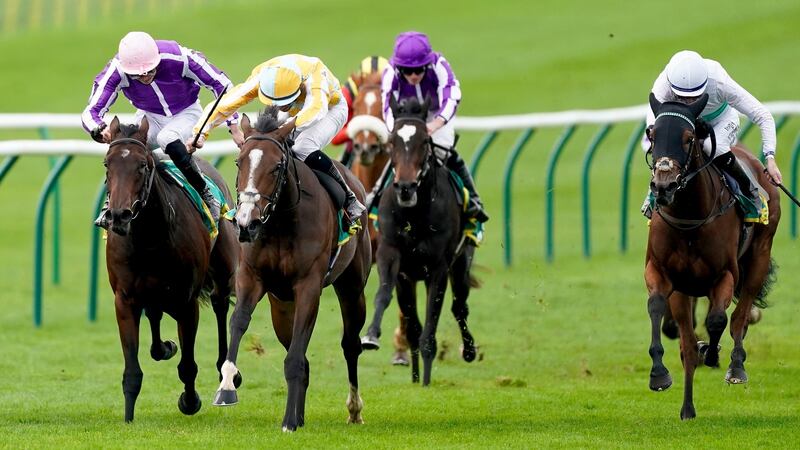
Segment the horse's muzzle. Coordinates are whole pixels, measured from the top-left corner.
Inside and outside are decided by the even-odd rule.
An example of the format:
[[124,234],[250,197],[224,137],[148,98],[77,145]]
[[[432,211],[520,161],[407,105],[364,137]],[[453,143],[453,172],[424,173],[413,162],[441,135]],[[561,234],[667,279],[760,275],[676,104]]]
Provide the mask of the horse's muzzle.
[[251,242],[257,239],[259,234],[260,228],[260,223],[257,221],[252,221],[246,226],[239,225],[239,233],[238,238],[239,242]]
[[666,182],[656,181],[651,181],[650,185],[650,189],[654,196],[657,203],[662,206],[668,206],[673,202],[676,191],[677,193],[678,183],[675,181]]
[[418,184],[415,180],[414,182],[394,182],[394,188],[399,206],[404,207],[412,207],[416,205],[417,201],[417,192]]
[[376,156],[380,151],[380,146],[376,143],[371,144],[367,145],[358,143],[354,143],[354,150],[359,156],[359,161],[361,165],[367,166],[372,165]]
[[110,226],[110,230],[121,236],[126,236],[130,230],[130,224],[134,216],[133,210],[128,209],[110,209],[106,211],[106,219]]

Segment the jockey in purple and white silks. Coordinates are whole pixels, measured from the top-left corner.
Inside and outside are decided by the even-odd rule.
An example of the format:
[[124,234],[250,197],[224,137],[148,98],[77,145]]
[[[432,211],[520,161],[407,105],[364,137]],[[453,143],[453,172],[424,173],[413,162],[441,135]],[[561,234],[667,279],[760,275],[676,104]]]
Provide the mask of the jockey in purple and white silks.
[[[694,51],[685,50],[676,53],[656,79],[651,91],[659,102],[676,101],[691,104],[705,92],[710,97],[700,117],[712,127],[716,138],[716,148],[714,163],[735,178],[743,193],[749,197],[760,210],[761,201],[758,191],[751,183],[745,171],[731,151],[731,147],[737,143],[740,122],[739,113],[743,114],[760,128],[762,141],[762,151],[766,161],[768,174],[775,183],[782,183],[781,173],[775,161],[776,141],[776,128],[773,116],[762,103],[732,79],[719,62],[703,58]],[[654,113],[648,108],[646,121],[648,128],[655,123]],[[706,139],[703,143],[703,150],[709,156],[711,151],[711,139]],[[649,138],[645,135],[642,143],[645,150],[650,148]],[[642,208],[644,214],[649,217],[648,200]]]
[[[389,67],[384,71],[382,81],[383,115],[389,130],[393,130],[394,122],[389,100],[392,95],[398,101],[411,97],[417,97],[421,104],[427,96],[431,99],[427,122],[428,133],[436,145],[444,148],[434,147],[437,157],[460,176],[471,197],[466,213],[480,222],[486,222],[489,218],[485,212],[468,168],[454,147],[455,139],[455,131],[452,120],[456,114],[457,107],[461,99],[460,84],[447,60],[439,53],[433,51],[426,34],[410,31],[397,36]],[[378,182],[367,200],[376,205],[384,183]]]
[[[136,109],[135,122],[140,123],[143,117],[147,118],[149,126],[147,145],[152,148],[162,148],[204,200],[215,221],[219,218],[220,205],[206,185],[204,178],[185,145],[192,137],[192,128],[201,116],[203,111],[198,99],[200,85],[214,92],[215,97],[220,95],[225,87],[233,86],[231,80],[221,71],[207,61],[203,54],[179,45],[176,41],[155,40],[146,32],[129,32],[120,42],[118,52],[95,78],[89,101],[81,116],[83,126],[97,142],[110,143],[110,135],[104,117],[117,98],[120,90]],[[228,124],[234,137],[243,140],[238,125],[238,115],[229,119]],[[106,205],[94,224],[105,229],[109,225],[105,218]]]

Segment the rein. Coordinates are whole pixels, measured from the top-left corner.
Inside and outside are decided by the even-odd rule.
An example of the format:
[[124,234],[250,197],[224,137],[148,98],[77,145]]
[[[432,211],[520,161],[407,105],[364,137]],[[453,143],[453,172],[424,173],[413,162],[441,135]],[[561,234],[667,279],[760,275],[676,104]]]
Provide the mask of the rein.
[[[430,170],[432,164],[431,160],[435,157],[432,149],[435,144],[433,143],[432,138],[428,136],[425,142],[425,151],[426,153],[423,165],[415,180],[418,186]],[[408,121],[420,123],[424,126],[428,126],[425,120],[415,117],[403,117],[396,120],[395,124],[395,128],[398,128],[397,122],[404,121]]]
[[[131,221],[135,219],[139,213],[146,205],[149,198],[156,171],[156,164],[152,154],[143,143],[136,139],[130,138],[120,138],[113,141],[109,144],[109,149],[110,148],[116,145],[127,144],[134,144],[144,149],[147,156],[148,163],[146,167],[146,180],[144,183],[144,189],[139,189],[139,195],[130,208],[133,214]],[[151,168],[149,163],[151,160],[153,163]]]
[[[278,212],[286,212],[296,209],[299,204],[301,198],[300,181],[297,171],[296,162],[289,152],[289,149],[285,142],[281,142],[270,136],[264,135],[260,136],[252,135],[245,139],[245,143],[251,140],[256,141],[268,141],[274,143],[281,151],[282,155],[281,160],[278,164],[278,175],[276,179],[272,194],[264,196],[268,203],[262,208],[254,201],[260,212],[258,221],[263,225],[276,213],[276,209],[284,186],[288,178],[288,164],[292,163],[295,178],[295,182],[298,194],[297,199],[294,205]],[[237,178],[236,183],[238,187],[239,175],[237,170]],[[255,196],[260,194],[252,194],[244,193],[245,196],[251,195]]]

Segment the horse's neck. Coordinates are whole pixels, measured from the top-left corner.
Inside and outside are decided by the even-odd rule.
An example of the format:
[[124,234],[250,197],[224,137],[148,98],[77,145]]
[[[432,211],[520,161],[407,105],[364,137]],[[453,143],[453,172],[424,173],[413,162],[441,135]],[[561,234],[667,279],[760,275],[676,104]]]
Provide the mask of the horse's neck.
[[[723,187],[720,180],[720,175],[714,170],[713,166],[709,165],[688,182],[684,189],[676,193],[676,197],[672,209],[676,211],[685,214],[679,217],[691,217],[695,218],[709,215],[714,209],[719,208],[724,197],[720,193]],[[700,168],[706,161],[696,158],[690,169],[690,173]]]
[[171,193],[168,189],[168,185],[162,180],[160,174],[156,173],[147,199],[147,203],[136,219],[131,222],[132,237],[136,240],[145,240],[150,241],[157,240],[159,236],[166,236],[170,226],[176,219],[175,202]]

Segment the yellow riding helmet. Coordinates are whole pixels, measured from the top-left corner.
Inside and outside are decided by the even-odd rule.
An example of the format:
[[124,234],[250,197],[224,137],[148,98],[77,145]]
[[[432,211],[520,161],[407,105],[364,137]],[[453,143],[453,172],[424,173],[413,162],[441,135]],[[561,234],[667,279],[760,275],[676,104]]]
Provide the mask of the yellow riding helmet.
[[360,70],[362,74],[370,74],[376,72],[382,72],[390,64],[386,58],[379,56],[370,56],[363,59],[360,64]]
[[302,74],[298,67],[286,66],[272,66],[263,68],[259,75],[259,98],[261,102],[267,105],[273,105],[282,106],[290,104],[296,100],[299,96],[303,79]]

